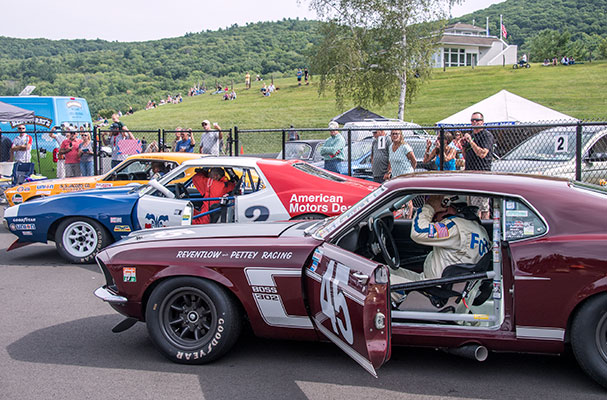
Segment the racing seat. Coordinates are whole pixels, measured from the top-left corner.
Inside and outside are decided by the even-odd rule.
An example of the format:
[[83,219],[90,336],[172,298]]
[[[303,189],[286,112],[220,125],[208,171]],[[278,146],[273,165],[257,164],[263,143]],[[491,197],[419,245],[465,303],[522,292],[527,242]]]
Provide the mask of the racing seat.
[[[492,266],[492,252],[488,251],[476,264],[465,263],[448,265],[443,271],[441,278],[415,282],[393,285],[390,291],[397,291],[402,290],[405,292],[418,291],[429,299],[432,305],[437,308],[441,308],[445,306],[451,297],[455,297],[455,302],[458,304],[463,301],[465,306],[469,306],[468,302],[472,299],[471,305],[476,306],[483,304],[491,295],[492,291],[492,281],[485,276]],[[466,282],[462,291],[457,291],[453,289],[453,284],[459,282]],[[440,311],[453,312],[452,307],[448,307]],[[401,303],[405,298],[404,296]]]
[[12,177],[11,175],[12,180],[11,184],[14,186],[19,185],[25,182],[28,177],[34,173],[34,163],[15,162],[13,166]]

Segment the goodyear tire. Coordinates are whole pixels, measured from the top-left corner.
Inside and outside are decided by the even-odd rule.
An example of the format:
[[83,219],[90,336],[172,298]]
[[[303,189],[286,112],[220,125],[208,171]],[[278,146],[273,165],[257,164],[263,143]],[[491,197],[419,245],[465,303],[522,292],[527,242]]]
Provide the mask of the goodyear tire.
[[146,319],[148,332],[158,349],[173,362],[187,364],[203,364],[219,358],[233,346],[239,336],[242,326],[242,320],[238,306],[225,289],[210,281],[191,277],[179,277],[164,281],[153,290],[146,307]]
[[112,238],[103,226],[98,222],[88,218],[82,217],[74,217],[63,220],[58,227],[55,236],[56,246],[60,255],[72,263],[82,264],[87,263],[92,263],[97,253],[112,242]]
[[571,328],[571,343],[574,354],[579,364],[586,373],[601,385],[607,388],[607,293],[603,293],[588,300],[582,307],[574,318]]

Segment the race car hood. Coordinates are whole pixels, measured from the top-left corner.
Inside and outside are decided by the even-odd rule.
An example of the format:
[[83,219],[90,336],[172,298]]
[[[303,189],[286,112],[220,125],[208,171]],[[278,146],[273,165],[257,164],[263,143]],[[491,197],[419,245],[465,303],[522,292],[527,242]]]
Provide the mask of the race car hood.
[[283,222],[261,222],[253,224],[248,223],[236,224],[214,224],[182,226],[168,228],[148,229],[131,233],[128,237],[112,246],[117,246],[136,243],[138,244],[171,239],[206,239],[219,238],[242,237],[277,237],[291,227],[302,222],[296,221],[285,221]]

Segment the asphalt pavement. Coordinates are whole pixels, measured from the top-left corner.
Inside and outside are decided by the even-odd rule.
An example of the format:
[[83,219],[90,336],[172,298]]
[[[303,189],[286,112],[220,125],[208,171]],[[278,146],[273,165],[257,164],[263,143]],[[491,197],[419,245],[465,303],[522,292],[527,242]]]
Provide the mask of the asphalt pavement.
[[93,291],[104,283],[96,265],[67,265],[57,254],[53,243],[31,245],[6,253],[7,248],[15,239],[4,227],[0,227],[0,399],[165,399],[193,399],[197,398],[225,400],[242,399],[407,399],[424,400],[447,399],[523,399],[531,398],[604,400],[606,392],[583,373],[570,355],[556,356],[491,353],[487,361],[481,363],[430,349],[394,348],[390,361],[378,371],[379,378],[373,378],[332,344],[307,342],[260,340],[247,331],[226,356],[208,365],[186,366],[172,363],[156,351],[149,338],[144,324],[139,323],[125,332],[114,334],[110,329],[123,318],[93,295]]

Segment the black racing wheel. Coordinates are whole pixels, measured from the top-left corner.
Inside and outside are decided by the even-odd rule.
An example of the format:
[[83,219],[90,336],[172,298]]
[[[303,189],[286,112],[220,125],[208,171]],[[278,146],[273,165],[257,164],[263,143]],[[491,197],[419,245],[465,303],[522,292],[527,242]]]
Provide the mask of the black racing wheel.
[[372,223],[372,228],[375,239],[385,261],[391,269],[396,270],[400,267],[400,256],[394,239],[389,228],[382,218],[375,218]]
[[183,184],[184,183],[176,183],[175,186],[175,193],[177,198],[190,198],[189,193]]

